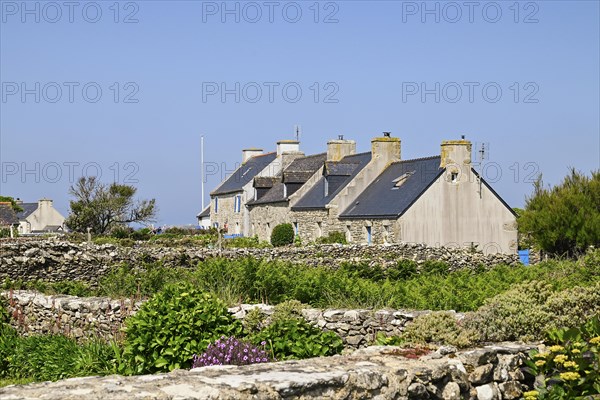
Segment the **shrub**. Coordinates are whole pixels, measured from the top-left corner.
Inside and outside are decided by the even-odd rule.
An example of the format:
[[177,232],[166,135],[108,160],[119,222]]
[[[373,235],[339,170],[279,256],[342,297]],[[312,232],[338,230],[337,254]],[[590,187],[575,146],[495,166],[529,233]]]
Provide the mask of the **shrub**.
[[487,301],[485,305],[465,318],[465,325],[480,332],[483,340],[495,341],[516,340],[530,341],[542,338],[545,332],[551,329],[575,327],[595,315],[600,307],[600,283],[587,287],[579,287],[553,292],[551,286],[540,282],[534,281],[518,285],[514,288]]
[[253,237],[237,237],[229,239],[225,239],[223,242],[223,247],[234,248],[261,248],[272,247],[268,242],[262,242],[258,239],[258,235]]
[[114,238],[121,239],[129,238],[131,234],[135,231],[131,227],[127,226],[122,226],[120,225],[113,228],[110,233],[110,236]]
[[150,228],[144,228],[134,231],[130,234],[130,238],[133,240],[140,241],[146,241],[150,239],[153,236]]
[[223,336],[215,342],[208,345],[207,351],[200,356],[194,355],[193,360],[192,368],[217,365],[247,365],[259,363],[263,363],[271,361],[264,348],[265,342],[262,342],[260,347],[254,346],[252,343],[233,337],[226,338]]
[[288,300],[278,304],[274,308],[274,312],[270,318],[270,322],[274,322],[282,320],[297,319],[303,318],[302,310],[307,307],[298,300]]
[[547,334],[547,351],[541,352],[535,350],[531,352],[526,363],[527,367],[525,371],[536,377],[535,382],[535,391],[527,392],[525,399],[565,399],[582,398],[587,395],[594,399],[600,392],[600,321],[598,315],[576,328],[551,330]]
[[292,244],[294,241],[294,230],[291,224],[287,223],[283,223],[285,224],[280,224],[275,227],[272,232],[271,237],[271,244],[277,247]]
[[480,333],[482,340],[487,341],[522,340],[527,341],[533,340],[541,335],[551,316],[544,311],[541,306],[552,293],[552,287],[545,283],[535,281],[518,285],[514,288],[496,296],[489,300],[475,312],[466,316],[464,324]]
[[316,243],[319,244],[347,244],[347,241],[344,233],[339,231],[330,231],[327,236],[323,236],[316,239]]
[[278,360],[297,359],[301,359],[339,354],[343,349],[343,343],[339,336],[332,332],[325,332],[311,325],[303,319],[289,319],[275,321],[257,334],[252,337],[252,342],[256,344],[265,342],[268,350],[270,351],[273,358]]
[[421,315],[414,319],[412,323],[407,325],[405,330],[402,335],[402,339],[408,342],[420,344],[426,343],[445,344],[452,345],[458,347],[468,347],[478,340],[478,335],[474,330],[464,328],[458,324],[454,313],[445,311],[441,311]]
[[127,373],[150,373],[191,367],[192,355],[202,353],[209,344],[223,335],[237,335],[241,333],[242,324],[230,314],[224,304],[216,297],[198,290],[189,283],[182,283],[178,285],[169,285],[142,306],[138,312],[127,320],[124,356],[129,364]]
[[600,170],[592,171],[591,178],[571,168],[570,174],[566,176],[560,184],[551,188],[545,188],[540,176],[535,183],[533,195],[526,200],[526,208],[518,218],[519,232],[523,235],[531,238],[541,249],[553,254],[562,255],[574,255],[581,254],[591,245],[600,246],[600,190]]

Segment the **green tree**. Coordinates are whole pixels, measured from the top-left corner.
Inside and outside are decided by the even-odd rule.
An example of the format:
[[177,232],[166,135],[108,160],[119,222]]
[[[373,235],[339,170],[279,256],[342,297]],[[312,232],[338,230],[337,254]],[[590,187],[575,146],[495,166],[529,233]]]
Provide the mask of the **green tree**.
[[132,223],[153,223],[157,210],[154,199],[148,200],[135,201],[134,196],[137,189],[132,186],[113,183],[109,185],[103,184],[95,177],[82,177],[70,189],[70,193],[75,199],[70,202],[70,213],[65,224],[72,230],[80,232],[86,232],[88,226],[94,234],[104,234],[115,228]]
[[23,210],[23,208],[19,206],[16,202],[13,197],[5,196],[0,196],[0,202],[10,202],[13,209],[16,213],[24,211]]
[[526,201],[526,207],[518,219],[519,230],[521,234],[531,238],[539,248],[552,254],[573,256],[582,253],[591,245],[596,246],[600,245],[600,170],[591,172],[591,178],[571,168],[570,172],[559,185],[552,187],[544,187],[541,174],[534,184],[534,192]]

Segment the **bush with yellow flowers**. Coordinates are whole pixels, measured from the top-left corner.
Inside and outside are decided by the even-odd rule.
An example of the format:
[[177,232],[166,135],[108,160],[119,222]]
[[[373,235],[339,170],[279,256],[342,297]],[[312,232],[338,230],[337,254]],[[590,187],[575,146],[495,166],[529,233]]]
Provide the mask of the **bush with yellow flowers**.
[[524,400],[563,399],[592,398],[588,396],[600,395],[599,353],[600,349],[600,318],[596,316],[578,328],[550,330],[547,334],[547,341],[550,345],[543,351],[533,351],[526,362],[527,366],[526,371],[537,378],[535,390],[524,393]]

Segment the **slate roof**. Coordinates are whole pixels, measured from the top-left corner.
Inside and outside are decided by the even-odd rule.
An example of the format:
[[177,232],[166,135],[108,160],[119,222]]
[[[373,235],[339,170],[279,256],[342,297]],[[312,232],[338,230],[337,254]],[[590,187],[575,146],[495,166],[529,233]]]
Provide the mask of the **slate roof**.
[[255,177],[253,187],[258,188],[270,188],[279,181],[281,180],[281,176],[278,176],[274,177]]
[[[281,202],[287,201],[288,197],[284,196],[284,183],[292,183],[303,184],[318,170],[322,168],[327,157],[327,153],[321,153],[313,155],[298,158],[291,162],[289,166],[284,170],[282,176],[273,184],[272,188],[259,199],[248,202],[247,205],[254,205]],[[256,180],[255,185],[256,188]]]
[[20,222],[15,212],[12,208],[12,205],[8,204],[0,204],[0,226],[16,225]]
[[38,207],[38,203],[36,202],[34,203],[22,203],[18,205],[24,210],[22,211],[17,213],[17,216],[19,220],[24,220],[35,211],[36,211]]
[[440,156],[431,157],[409,160],[405,160],[393,163],[387,168],[358,196],[354,203],[340,214],[340,218],[390,218],[395,219],[401,216],[441,174],[444,169],[440,167]]
[[205,207],[205,209],[198,214],[197,213],[197,218],[205,218],[210,216],[210,205],[209,205]]
[[[335,181],[335,185],[329,184],[329,191],[328,196],[325,196],[325,177],[323,177],[296,203],[292,210],[324,209],[329,202],[368,164],[371,159],[371,152],[366,153],[361,153],[348,156],[337,162],[327,162],[330,173],[329,172],[328,177],[336,177]],[[331,172],[335,172],[341,175],[335,175]]]
[[211,194],[211,196],[216,195],[220,195],[238,192],[242,191],[243,187],[248,183],[252,181],[255,176],[272,162],[276,157],[276,152],[264,154],[255,156],[249,159],[243,164],[216,189]]

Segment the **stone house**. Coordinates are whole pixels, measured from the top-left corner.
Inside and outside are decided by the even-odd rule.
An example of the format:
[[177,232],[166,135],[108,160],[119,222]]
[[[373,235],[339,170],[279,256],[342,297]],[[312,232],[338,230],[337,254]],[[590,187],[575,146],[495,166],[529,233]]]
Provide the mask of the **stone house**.
[[371,152],[355,154],[356,145],[354,141],[341,139],[328,142],[328,158],[319,178],[312,187],[306,189],[301,198],[291,206],[292,213],[291,218],[294,224],[298,227],[297,232],[303,242],[311,241],[321,236],[325,236],[334,231],[345,231],[341,221],[338,217],[340,210],[344,210],[390,163],[400,159],[400,139],[386,136],[372,139],[371,144]]
[[272,229],[278,224],[286,222],[292,224],[297,235],[306,243],[335,231],[343,232],[350,243],[387,243],[410,242],[440,246],[477,247],[485,253],[500,253],[515,254],[517,247],[516,216],[512,210],[471,165],[471,144],[468,140],[443,141],[439,155],[411,160],[401,160],[401,139],[386,135],[372,139],[370,152],[356,154],[356,142],[341,138],[327,142],[327,153],[308,156],[296,151],[294,160],[276,169],[262,173],[244,181],[244,195],[242,203],[247,212],[244,235],[256,235],[261,240],[269,240]]
[[36,203],[25,203],[17,199],[17,203],[24,211],[17,213],[19,224],[18,230],[19,234],[54,233],[64,232],[64,228],[65,217],[56,210],[53,205],[53,201],[49,199],[41,199]]
[[254,177],[275,177],[296,158],[304,156],[299,150],[299,142],[292,140],[282,140],[277,143],[277,151],[263,154],[263,150],[254,148],[243,150],[241,165],[213,191],[210,194],[211,198],[210,209],[210,221],[213,227],[223,229],[230,234],[250,235],[250,215],[247,203],[255,198]]
[[475,247],[487,254],[499,253],[514,254],[517,248],[516,214],[506,203],[476,171],[471,164],[471,144],[468,140],[442,141],[440,156],[398,161],[391,164],[343,210],[339,217],[345,228],[347,239],[365,243],[390,243],[405,242],[422,243],[437,247]]
[[[297,198],[296,193],[317,171],[321,171],[326,159],[326,153],[296,158],[279,174],[274,177],[256,177],[254,181],[255,195],[254,199],[247,203],[250,212],[251,230],[251,235],[256,235],[262,240],[269,240],[272,230],[277,224],[290,222],[290,208],[289,204]],[[296,222],[294,226],[298,234],[298,226]]]

